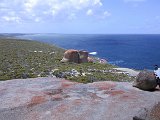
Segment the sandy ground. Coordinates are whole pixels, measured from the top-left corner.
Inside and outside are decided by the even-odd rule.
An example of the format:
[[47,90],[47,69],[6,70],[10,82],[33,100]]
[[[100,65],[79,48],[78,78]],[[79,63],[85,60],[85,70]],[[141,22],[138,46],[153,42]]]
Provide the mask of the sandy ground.
[[112,68],[114,69],[122,71],[125,73],[129,74],[131,76],[137,76],[139,73],[140,72],[132,69],[126,68]]
[[[21,79],[5,81],[0,81],[0,120],[132,120],[135,115],[139,114],[139,111],[147,109],[159,102],[160,102],[160,91],[158,90],[153,92],[143,91],[133,87],[131,83],[127,82],[113,82],[109,81],[97,82],[87,84],[83,84],[69,81],[67,80],[47,77],[45,78]],[[157,117],[159,119],[148,119],[151,120],[160,120],[160,115],[158,111]]]

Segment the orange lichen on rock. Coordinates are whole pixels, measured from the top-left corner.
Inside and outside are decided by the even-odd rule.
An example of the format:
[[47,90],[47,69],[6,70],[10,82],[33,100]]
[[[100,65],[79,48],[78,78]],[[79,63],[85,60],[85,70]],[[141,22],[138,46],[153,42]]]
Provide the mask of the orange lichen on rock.
[[62,89],[66,88],[70,88],[74,85],[79,83],[73,82],[67,82],[65,81],[61,83],[61,87]]
[[52,96],[51,100],[52,98],[52,101],[59,101],[63,99],[63,96],[61,94],[57,94],[53,96]]
[[68,107],[67,105],[63,104],[59,105],[56,109],[57,111],[61,113],[66,111]]
[[77,99],[73,101],[73,105],[79,105],[83,102],[82,101],[81,99]]
[[100,90],[108,90],[113,88],[117,85],[115,84],[112,82],[113,83],[105,82],[100,82],[98,83],[97,83],[93,86],[95,86]]
[[105,91],[104,94],[108,94],[113,96],[118,95],[126,93],[125,92],[121,90],[111,90],[109,91]]
[[30,107],[31,107],[35,105],[40,104],[46,101],[46,100],[45,96],[34,96],[34,98],[33,96],[31,100],[28,105]]

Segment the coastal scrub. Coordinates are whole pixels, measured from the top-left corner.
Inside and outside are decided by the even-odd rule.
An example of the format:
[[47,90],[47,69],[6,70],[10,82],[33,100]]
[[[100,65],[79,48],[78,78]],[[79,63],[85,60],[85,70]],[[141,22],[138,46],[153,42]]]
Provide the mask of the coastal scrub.
[[8,38],[0,37],[0,80],[4,80],[15,79],[24,78],[22,79],[28,78],[54,76],[62,78],[64,78],[78,82],[86,83],[90,82],[99,81],[129,81],[133,79],[127,75],[122,73],[122,74],[117,73],[116,70],[113,69],[115,66],[108,64],[101,64],[97,62],[95,63],[84,63],[80,64],[72,63],[63,63],[59,61],[63,58],[64,49],[51,45],[35,41],[27,40],[22,40],[14,38]]

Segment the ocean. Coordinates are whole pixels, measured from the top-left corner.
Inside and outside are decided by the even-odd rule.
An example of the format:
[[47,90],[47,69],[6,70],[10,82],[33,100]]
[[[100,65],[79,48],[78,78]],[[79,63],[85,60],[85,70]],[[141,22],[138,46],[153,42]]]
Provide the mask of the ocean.
[[154,69],[154,65],[156,64],[160,66],[160,34],[137,34],[133,35],[127,34],[28,34],[24,35],[20,35],[16,37],[22,38],[39,41],[47,43],[56,45],[57,46],[62,47],[66,49],[71,49],[86,50],[90,52],[95,52],[99,53],[95,56],[105,59],[111,64],[116,65],[120,67],[126,67],[128,68],[141,70],[146,69],[152,70]]

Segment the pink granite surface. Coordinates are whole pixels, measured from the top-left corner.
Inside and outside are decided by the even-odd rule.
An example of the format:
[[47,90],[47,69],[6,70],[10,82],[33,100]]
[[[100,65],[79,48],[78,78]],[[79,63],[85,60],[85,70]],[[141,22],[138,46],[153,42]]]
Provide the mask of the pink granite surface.
[[[125,82],[114,82],[108,81],[91,83],[87,84],[83,84],[74,82],[71,82],[67,80],[54,78],[48,78],[41,78],[25,79],[21,80],[19,79],[15,80],[3,81],[0,82],[0,120],[133,120],[133,117],[138,114],[140,110],[150,108],[156,104],[160,101],[160,91],[158,90],[153,92],[143,91],[133,87],[131,83]],[[157,114],[160,116],[160,113]]]

